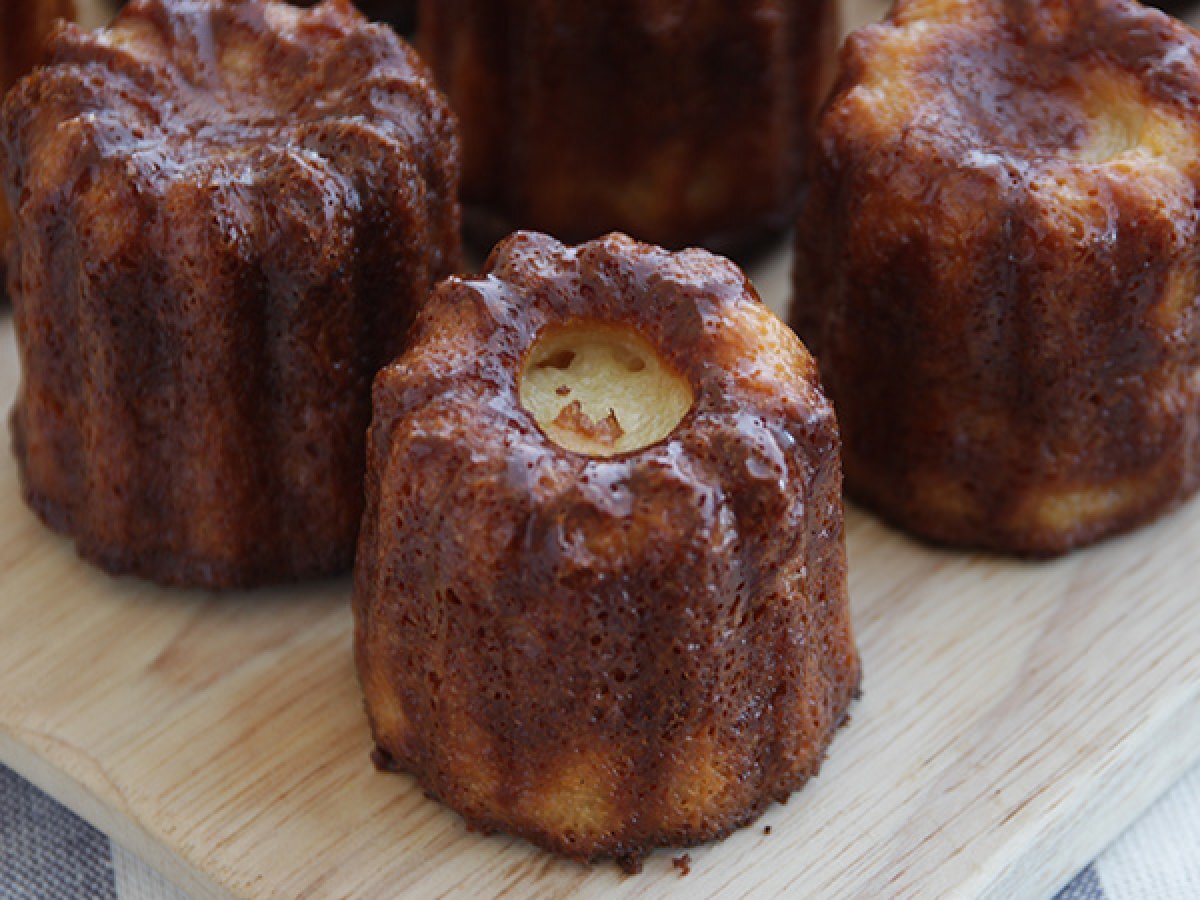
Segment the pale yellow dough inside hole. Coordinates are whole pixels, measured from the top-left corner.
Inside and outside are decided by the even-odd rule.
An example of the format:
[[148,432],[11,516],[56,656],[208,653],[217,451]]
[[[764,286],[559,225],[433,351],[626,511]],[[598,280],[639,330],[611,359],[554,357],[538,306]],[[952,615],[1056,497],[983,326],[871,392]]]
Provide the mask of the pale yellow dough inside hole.
[[1181,163],[1191,158],[1193,140],[1185,126],[1148,96],[1133,77],[1101,68],[1089,74],[1083,86],[1088,122],[1086,139],[1078,152],[1084,163],[1103,164],[1137,153]]
[[521,404],[531,413],[545,434],[556,444],[568,450],[603,458],[642,449],[666,438],[682,420],[694,402],[690,383],[677,372],[644,337],[630,327],[594,322],[583,322],[544,330],[527,355],[519,386]]

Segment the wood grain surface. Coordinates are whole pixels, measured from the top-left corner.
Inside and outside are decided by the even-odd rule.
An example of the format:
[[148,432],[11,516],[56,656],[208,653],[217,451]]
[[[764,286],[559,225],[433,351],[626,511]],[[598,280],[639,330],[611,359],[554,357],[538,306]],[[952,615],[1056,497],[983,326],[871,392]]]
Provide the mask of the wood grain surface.
[[[804,791],[724,842],[691,850],[691,875],[681,879],[668,851],[653,855],[641,876],[626,877],[613,865],[586,867],[561,861],[508,838],[468,833],[457,816],[423,796],[410,778],[377,774],[368,762],[369,741],[352,666],[348,579],[283,590],[221,596],[159,589],[131,579],[112,579],[78,560],[68,542],[47,532],[21,502],[13,461],[0,456],[0,760],[66,803],[198,897],[491,896],[736,896],[776,892],[809,897],[1047,896],[1097,854],[1200,756],[1200,503],[1193,503],[1152,527],[1052,563],[1025,563],[925,548],[853,508],[848,515],[852,601],[864,659],[865,689],[820,776]],[[787,254],[783,247],[755,276],[766,299],[779,309],[787,294]],[[0,405],[10,406],[18,372],[8,314],[0,323]],[[869,10],[865,1],[852,10],[852,22]]]

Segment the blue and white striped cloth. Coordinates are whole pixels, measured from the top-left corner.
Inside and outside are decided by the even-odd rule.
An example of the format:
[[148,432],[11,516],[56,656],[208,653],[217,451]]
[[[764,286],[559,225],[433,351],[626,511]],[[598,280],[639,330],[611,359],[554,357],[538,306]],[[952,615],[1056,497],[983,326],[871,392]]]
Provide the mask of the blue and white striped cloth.
[[[188,896],[165,880],[162,876],[9,770],[0,765],[0,900],[186,900]],[[1062,891],[1056,900],[1195,900],[1200,897],[1200,767],[1196,768]]]

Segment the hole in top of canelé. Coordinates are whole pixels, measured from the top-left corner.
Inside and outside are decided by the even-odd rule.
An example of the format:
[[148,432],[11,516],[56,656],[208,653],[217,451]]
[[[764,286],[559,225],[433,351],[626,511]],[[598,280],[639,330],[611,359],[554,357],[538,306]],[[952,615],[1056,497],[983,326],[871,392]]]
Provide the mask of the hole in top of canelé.
[[583,321],[545,329],[527,354],[519,385],[520,400],[550,440],[562,448],[594,457],[607,457],[643,449],[666,438],[686,416],[694,401],[691,385],[641,333],[626,325]]

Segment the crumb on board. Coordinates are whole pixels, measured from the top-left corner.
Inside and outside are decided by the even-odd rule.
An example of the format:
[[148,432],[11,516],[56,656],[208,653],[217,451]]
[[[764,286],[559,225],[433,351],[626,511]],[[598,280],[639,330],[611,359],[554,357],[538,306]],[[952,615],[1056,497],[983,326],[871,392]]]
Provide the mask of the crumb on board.
[[689,875],[691,870],[691,859],[690,854],[685,853],[680,856],[673,859],[672,864],[675,868],[679,870],[680,877],[685,877]]
[[642,855],[636,853],[617,857],[616,861],[622,870],[627,875],[637,875],[642,871],[644,859]]
[[770,835],[772,832],[772,826],[766,825],[763,829],[763,835]]

